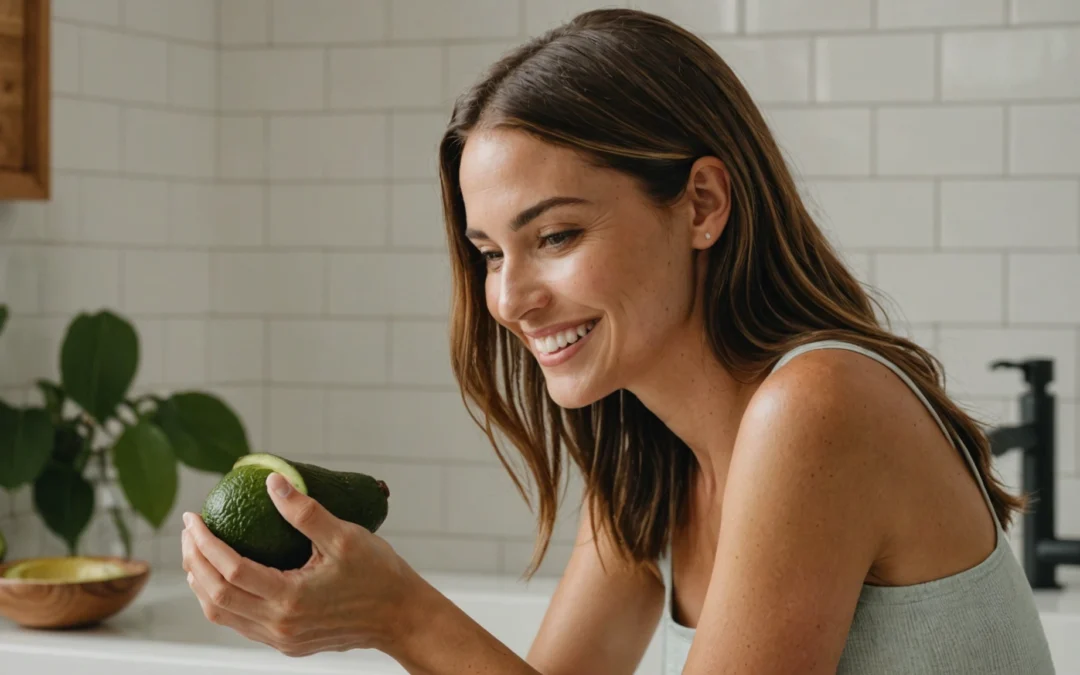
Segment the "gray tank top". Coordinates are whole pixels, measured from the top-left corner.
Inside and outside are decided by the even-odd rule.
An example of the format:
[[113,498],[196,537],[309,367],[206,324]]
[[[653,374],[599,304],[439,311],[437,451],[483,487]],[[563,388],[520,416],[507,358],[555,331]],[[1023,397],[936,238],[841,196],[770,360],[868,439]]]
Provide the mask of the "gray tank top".
[[[991,507],[997,532],[997,545],[991,554],[978,565],[952,576],[908,586],[894,587],[863,585],[837,673],[867,675],[1051,675],[1055,673],[1049,649],[1030,586],[998,520]],[[664,675],[678,675],[683,671],[695,631],[675,622],[672,616],[672,584],[670,551],[659,561],[665,585],[665,607],[662,621],[664,640]],[[834,340],[825,340],[800,346],[784,355],[772,372],[806,351],[828,348],[846,349],[865,355],[890,368],[918,396],[948,438],[947,429],[920,390],[904,372],[882,356],[861,346]],[[966,460],[974,472],[975,465],[968,450],[960,445]],[[978,481],[988,508],[992,506],[982,479]]]

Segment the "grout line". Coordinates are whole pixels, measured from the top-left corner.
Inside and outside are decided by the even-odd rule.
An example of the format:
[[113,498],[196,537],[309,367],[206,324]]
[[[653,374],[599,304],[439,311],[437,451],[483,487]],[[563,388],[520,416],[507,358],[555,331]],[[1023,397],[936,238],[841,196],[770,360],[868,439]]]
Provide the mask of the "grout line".
[[[529,35],[525,32],[518,35],[505,34],[484,36],[425,38],[397,38],[257,43],[223,45],[224,49],[232,51],[250,51],[265,50],[271,46],[280,49],[318,49],[332,47],[426,47],[444,45],[480,46],[512,42]],[[1003,28],[999,23],[976,26],[936,26],[924,25],[897,27],[867,28],[843,28],[800,30],[749,30],[747,13],[743,12],[739,18],[740,30],[737,34],[754,39],[829,37],[871,37],[925,34],[929,31],[946,31],[951,34],[977,34],[1001,32]],[[1009,32],[1074,29],[1080,26],[1080,21],[1044,21],[1008,26]],[[695,35],[706,41],[729,38],[735,35],[728,31],[695,31]],[[201,46],[214,46],[214,43],[143,32],[147,36],[190,43]],[[97,24],[80,22],[69,22],[93,28],[103,28]]]
[[270,232],[271,210],[271,185],[269,160],[271,152],[271,120],[269,115],[263,115],[259,117],[262,121],[263,163],[262,171],[263,175],[261,179],[263,207],[262,212],[262,242],[264,246],[271,246]]
[[869,111],[869,176],[874,177],[878,175],[879,169],[879,139],[878,124],[879,108],[876,106],[872,106]]
[[935,31],[933,34],[934,39],[933,44],[934,90],[933,101],[940,102],[943,100],[943,72],[944,68],[943,55],[943,35],[941,31]]
[[263,375],[259,388],[262,397],[261,401],[262,423],[261,445],[267,446],[271,437],[271,421],[272,417],[271,404],[271,388],[272,350],[271,319],[262,317],[262,343],[263,352],[262,357]]
[[156,32],[122,25],[114,25],[76,19],[66,18],[53,18],[51,22],[81,28],[86,28],[128,37],[146,38],[167,41],[181,45],[209,48],[216,48],[220,45],[214,40],[202,40]]
[[322,293],[321,314],[325,317],[331,314],[330,300],[331,288],[331,266],[332,262],[330,253],[324,251],[321,255],[322,277]]
[[748,4],[750,0],[738,0],[737,34],[742,35],[746,35],[748,32]]
[[394,318],[389,318],[385,324],[385,337],[386,341],[384,359],[384,370],[385,382],[391,385],[395,385],[393,374],[392,360],[393,356],[393,336]]
[[119,251],[117,262],[118,266],[118,274],[117,283],[118,281],[117,298],[119,307],[126,311],[126,277],[125,273],[127,252],[123,251]]
[[932,211],[933,245],[935,250],[939,251],[943,250],[942,222],[942,180],[938,177],[933,180],[932,189]]
[[384,24],[383,29],[384,37],[388,43],[392,41],[394,24],[393,19],[393,0],[384,0]]
[[332,48],[327,48],[323,49],[322,77],[323,95],[323,109],[328,111],[332,109],[331,100],[331,89],[332,85],[331,78],[331,56]]
[[395,185],[390,183],[383,192],[384,202],[384,209],[386,216],[385,220],[386,222],[384,236],[384,246],[392,249],[394,246],[394,222],[395,213],[393,196]]
[[527,16],[527,0],[518,0],[518,36],[523,39],[528,37]]
[[266,8],[266,43],[258,46],[263,49],[279,47],[275,42],[274,37],[274,14],[273,9],[274,3],[269,0],[267,0],[264,4]]
[[[301,109],[278,109],[250,108],[221,110],[140,100],[121,99],[89,94],[73,94],[66,92],[55,92],[53,100],[100,103],[131,108],[186,114],[205,117],[246,117],[263,114],[281,117],[315,118],[340,117],[345,115],[375,117],[397,114],[448,114],[448,107],[442,103],[435,105],[414,105],[322,108],[316,107]],[[777,110],[834,110],[863,109],[872,105],[886,105],[892,108],[961,109],[980,108],[984,109],[1009,105],[1074,107],[1077,103],[1077,97],[1054,97],[1026,98],[1021,101],[1015,99],[991,98],[972,100],[953,100],[936,102],[929,100],[887,100],[873,99],[834,101],[780,100],[759,99],[758,104],[764,111]]]
[[816,103],[818,98],[817,93],[817,84],[819,76],[818,72],[817,51],[819,43],[816,37],[811,37],[809,41],[809,52],[807,56],[808,68],[808,101]]
[[222,28],[223,22],[222,16],[223,12],[223,3],[229,0],[215,0],[214,22],[214,47],[216,51],[220,52],[223,40],[223,32]]
[[[93,250],[114,252],[118,251],[179,252],[213,253],[218,255],[237,254],[280,254],[345,253],[359,255],[419,255],[444,256],[448,254],[444,246],[421,246],[411,245],[389,246],[319,245],[306,246],[296,245],[279,245],[209,246],[205,244],[172,244],[168,242],[127,244],[122,242],[81,240],[77,242],[30,239],[10,240],[12,245],[37,247],[47,249]],[[845,248],[846,253],[923,254],[939,252],[988,255],[1007,252],[1045,255],[1050,256],[1077,256],[1076,246],[1065,250],[1059,246],[1042,245],[1038,246],[1025,246],[1021,245],[980,247],[972,245],[942,246],[940,250],[932,246],[902,246],[881,245],[877,246],[854,246]],[[419,313],[386,315],[397,319],[420,318],[435,318],[446,315]],[[301,313],[286,316],[307,316]],[[363,314],[355,316],[384,316]]]
[[1006,252],[1001,254],[1002,270],[1002,326],[1010,326],[1009,316],[1010,312],[1009,299],[1009,254]]
[[[182,184],[199,185],[211,184],[242,185],[260,184],[294,186],[388,186],[393,185],[438,186],[437,178],[419,177],[392,177],[388,176],[376,178],[350,177],[331,177],[275,178],[267,176],[252,178],[222,178],[218,180],[210,177],[108,169],[98,169],[59,167],[53,172],[56,177],[107,177],[149,180],[164,180]],[[1001,180],[1001,173],[903,173],[897,172],[871,176],[865,173],[831,173],[803,174],[803,179],[817,182],[867,180],[886,182],[912,180],[926,180],[938,177],[949,180],[980,181]],[[1075,180],[1080,178],[1080,172],[1041,173],[1025,172],[1008,176],[1010,181],[1048,181]],[[268,134],[271,115],[262,115],[266,129]]]
[[1002,176],[1008,176],[1011,170],[1011,166],[1012,162],[1010,150],[1011,132],[1011,107],[1005,104],[1002,109],[1003,129],[1003,137],[1002,154],[1003,158],[1002,171]]
[[879,28],[879,0],[871,0],[869,11],[870,13],[870,28],[876,30]]

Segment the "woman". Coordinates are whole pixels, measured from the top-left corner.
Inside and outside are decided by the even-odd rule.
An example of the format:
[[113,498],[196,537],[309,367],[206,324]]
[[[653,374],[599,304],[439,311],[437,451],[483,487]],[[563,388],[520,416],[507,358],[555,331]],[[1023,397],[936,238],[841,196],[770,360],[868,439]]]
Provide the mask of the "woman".
[[577,543],[526,664],[420,579],[381,539],[337,519],[295,492],[273,498],[284,516],[314,541],[315,554],[304,569],[282,574],[236,557],[194,517],[184,536],[185,566],[207,617],[290,654],[368,646],[383,650],[415,673],[632,673],[660,620],[666,635],[666,673],[1050,673],[1054,671],[1029,587],[1003,533],[1019,503],[991,474],[987,441],[975,422],[943,393],[938,362],[920,347],[880,326],[871,302],[807,213],[767,125],[734,74],[704,42],[662,18],[632,10],[591,11],[506,55],[458,102],[440,148],[444,206],[454,273],[452,361],[460,386],[492,439],[498,431],[524,456],[538,490],[540,535],[531,573],[547,548],[568,456],[584,478],[587,494]]

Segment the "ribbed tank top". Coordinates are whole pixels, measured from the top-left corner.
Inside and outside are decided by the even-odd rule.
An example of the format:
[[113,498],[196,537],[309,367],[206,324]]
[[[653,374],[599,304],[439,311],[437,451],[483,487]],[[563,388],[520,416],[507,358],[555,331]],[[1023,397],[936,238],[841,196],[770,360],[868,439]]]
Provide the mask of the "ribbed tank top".
[[[1051,675],[1055,672],[1046,638],[1027,579],[992,508],[988,494],[967,448],[961,444],[960,449],[976,476],[997,531],[997,546],[984,561],[960,573],[928,582],[898,587],[863,585],[837,672],[842,675]],[[672,617],[672,581],[670,551],[659,561],[665,586],[665,603],[663,619],[664,651],[664,675],[679,675],[683,670],[696,631],[676,623]],[[860,353],[887,366],[917,395],[952,444],[944,424],[918,387],[903,371],[881,355],[854,344],[830,339],[802,345],[785,354],[772,369],[772,373],[802,353],[819,349],[844,349]]]

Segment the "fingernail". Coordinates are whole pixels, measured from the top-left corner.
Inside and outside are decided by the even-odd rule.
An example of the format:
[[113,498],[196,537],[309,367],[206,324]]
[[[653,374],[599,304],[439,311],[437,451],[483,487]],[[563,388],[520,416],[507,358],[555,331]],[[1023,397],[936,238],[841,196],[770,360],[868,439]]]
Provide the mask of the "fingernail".
[[192,514],[188,512],[184,512],[182,517],[186,527],[187,525],[189,528],[192,524],[192,520],[193,518]]
[[193,574],[189,572],[187,575],[187,582],[189,585],[193,583]]
[[291,491],[291,486],[288,481],[278,474],[274,473],[271,473],[267,481],[273,481],[270,485],[271,489],[280,497],[287,497]]

